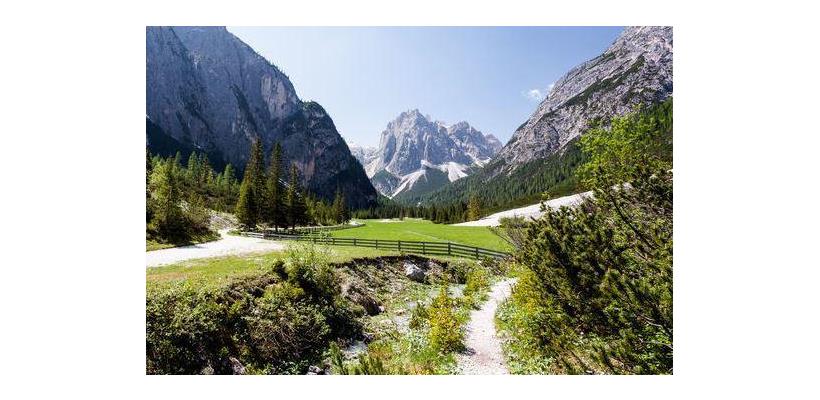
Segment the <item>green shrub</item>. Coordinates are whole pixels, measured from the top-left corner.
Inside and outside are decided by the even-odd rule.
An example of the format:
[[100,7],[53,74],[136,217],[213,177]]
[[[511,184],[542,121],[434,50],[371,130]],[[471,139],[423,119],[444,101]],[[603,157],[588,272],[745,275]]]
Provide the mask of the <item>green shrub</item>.
[[317,361],[330,341],[338,338],[359,336],[362,328],[357,318],[361,316],[349,302],[341,297],[337,277],[332,266],[315,258],[290,258],[286,266],[279,261],[258,273],[216,286],[198,286],[184,282],[175,282],[149,285],[146,305],[147,315],[146,321],[147,373],[152,374],[197,374],[207,369],[219,374],[233,373],[230,358],[237,358],[250,373],[302,373],[312,362]]
[[456,314],[456,302],[449,294],[446,288],[442,287],[439,292],[439,296],[435,297],[429,309],[429,339],[431,347],[440,353],[447,353],[459,350],[463,347],[463,334],[460,324]]
[[425,327],[429,325],[429,314],[427,308],[423,303],[420,302],[412,309],[409,321],[409,327],[412,329],[419,329]]
[[[591,160],[582,170],[585,181],[596,189],[593,197],[574,207],[548,211],[539,219],[527,225],[526,236],[516,259],[524,268],[510,301],[510,307],[500,317],[513,336],[510,346],[517,355],[534,360],[548,360],[548,370],[553,373],[665,374],[672,372],[672,249],[671,100],[644,113],[615,118],[610,129],[594,129],[582,137],[582,145]],[[540,362],[523,362],[524,366],[545,365]]]
[[476,300],[481,300],[481,297],[490,286],[490,274],[488,270],[481,266],[476,266],[471,268],[466,277],[466,282],[463,294],[466,297],[470,297],[477,296]]

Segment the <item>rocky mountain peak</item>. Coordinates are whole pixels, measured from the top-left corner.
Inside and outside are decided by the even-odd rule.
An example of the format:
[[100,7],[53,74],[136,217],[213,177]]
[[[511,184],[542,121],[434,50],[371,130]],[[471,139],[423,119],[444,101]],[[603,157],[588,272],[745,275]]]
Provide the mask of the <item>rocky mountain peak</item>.
[[[403,112],[387,124],[386,129],[381,133],[379,148],[373,153],[361,152],[360,160],[366,160],[366,170],[375,187],[384,194],[392,197],[402,191],[411,190],[416,182],[425,182],[427,189],[440,186],[468,175],[477,167],[482,167],[501,147],[497,139],[491,140],[464,120],[449,126],[440,121],[433,121],[429,115],[424,115],[417,109]],[[441,174],[436,179],[435,184],[430,183],[431,174]]]
[[536,159],[543,158],[561,149],[571,140],[583,133],[593,120],[600,119],[605,121],[616,115],[620,115],[630,111],[638,104],[659,102],[672,95],[672,27],[628,27],[602,54],[573,68],[557,81],[548,95],[539,105],[534,114],[517,129],[508,143],[498,154],[499,163],[494,162],[494,174],[502,170],[511,171],[519,166]]
[[[282,144],[286,162],[296,164],[307,188],[321,197],[331,198],[338,187],[347,191],[353,207],[371,204],[376,201],[376,192],[337,131],[331,118],[319,104],[301,101],[287,76],[246,44],[222,27],[146,27],[146,114],[151,128],[147,132],[149,150],[155,143],[171,143],[207,153],[210,157],[243,169],[253,140],[259,137],[267,154],[277,141]],[[155,149],[151,151],[175,152],[176,149]]]

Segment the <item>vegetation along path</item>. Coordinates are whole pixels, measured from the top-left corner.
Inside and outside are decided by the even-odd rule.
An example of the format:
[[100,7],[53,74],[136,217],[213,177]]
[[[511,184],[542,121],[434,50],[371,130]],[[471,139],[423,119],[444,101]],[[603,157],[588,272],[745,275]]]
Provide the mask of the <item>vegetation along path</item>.
[[146,253],[146,267],[155,267],[175,263],[191,259],[205,258],[244,254],[268,251],[284,250],[284,245],[279,242],[268,240],[249,237],[227,235],[228,229],[219,231],[221,238],[216,241],[186,246],[150,251]]
[[510,295],[515,278],[502,280],[493,285],[490,291],[488,300],[483,304],[479,310],[474,310],[471,314],[471,318],[467,328],[467,336],[465,341],[466,351],[458,355],[457,360],[461,374],[472,375],[489,375],[508,374],[502,351],[500,342],[497,336],[494,321],[498,304],[502,302]]

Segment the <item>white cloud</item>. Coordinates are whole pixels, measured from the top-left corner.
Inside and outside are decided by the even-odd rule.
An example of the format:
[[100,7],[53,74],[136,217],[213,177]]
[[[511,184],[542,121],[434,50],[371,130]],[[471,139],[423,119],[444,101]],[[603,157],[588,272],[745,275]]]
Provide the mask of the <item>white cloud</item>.
[[524,93],[525,97],[529,98],[531,100],[536,101],[540,101],[544,99],[544,93],[539,89],[532,89],[525,92]]
[[555,86],[555,82],[553,82],[548,85],[546,89],[537,89],[539,88],[531,89],[521,93],[530,100],[539,102],[545,99]]

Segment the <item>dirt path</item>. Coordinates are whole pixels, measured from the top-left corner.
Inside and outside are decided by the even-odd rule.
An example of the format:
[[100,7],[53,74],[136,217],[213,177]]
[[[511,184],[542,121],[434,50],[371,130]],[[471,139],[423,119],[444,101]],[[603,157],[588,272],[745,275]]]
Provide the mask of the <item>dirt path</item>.
[[[501,218],[512,217],[536,218],[540,217],[543,213],[540,208],[542,203],[539,203],[528,206],[499,212],[488,216],[475,221],[471,221],[462,223],[454,224],[456,226],[498,226]],[[544,202],[546,206],[553,209],[559,208],[562,206],[572,206],[578,204],[584,199],[592,195],[591,191],[558,198]]]
[[508,374],[503,355],[500,342],[496,335],[495,324],[495,315],[498,305],[510,295],[512,286],[516,279],[506,279],[493,285],[489,294],[489,299],[477,310],[472,311],[470,321],[467,328],[468,333],[465,342],[467,349],[464,353],[458,355],[457,360],[461,374],[472,375],[489,375]]
[[284,246],[281,242],[240,236],[227,235],[228,229],[224,229],[219,231],[221,239],[215,241],[193,245],[152,251],[146,253],[146,266],[150,268],[179,262],[191,259],[205,258],[244,254],[268,251],[283,250]]

